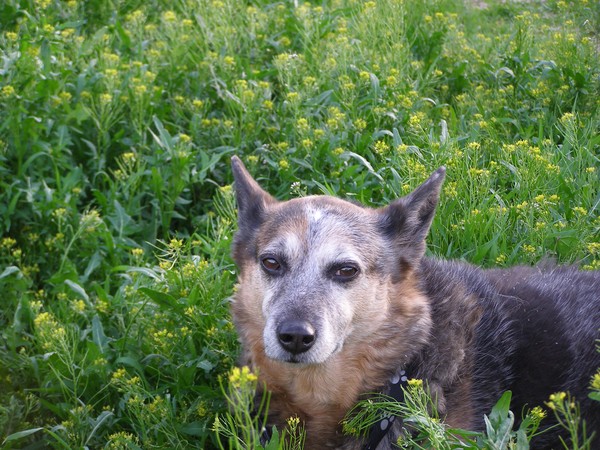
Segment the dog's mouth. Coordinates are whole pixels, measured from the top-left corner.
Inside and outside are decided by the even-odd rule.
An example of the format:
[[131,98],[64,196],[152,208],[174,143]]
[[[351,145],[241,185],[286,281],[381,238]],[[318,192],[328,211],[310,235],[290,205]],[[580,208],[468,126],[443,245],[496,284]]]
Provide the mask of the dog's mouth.
[[344,344],[340,342],[336,346],[332,352],[328,354],[324,359],[317,358],[318,354],[312,354],[311,351],[299,354],[292,354],[288,353],[282,358],[271,358],[291,365],[300,366],[304,366],[317,365],[325,363],[332,357],[336,354],[340,352]]

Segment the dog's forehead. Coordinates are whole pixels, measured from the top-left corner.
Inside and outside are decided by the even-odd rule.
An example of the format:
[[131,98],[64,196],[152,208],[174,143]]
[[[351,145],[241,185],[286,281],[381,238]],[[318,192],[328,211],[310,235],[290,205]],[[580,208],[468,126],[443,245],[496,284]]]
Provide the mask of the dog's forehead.
[[304,252],[308,246],[335,247],[341,251],[346,247],[360,248],[374,237],[376,222],[375,214],[373,210],[334,197],[322,196],[301,198],[279,203],[271,210],[264,225],[261,241],[263,247],[277,247],[289,254]]

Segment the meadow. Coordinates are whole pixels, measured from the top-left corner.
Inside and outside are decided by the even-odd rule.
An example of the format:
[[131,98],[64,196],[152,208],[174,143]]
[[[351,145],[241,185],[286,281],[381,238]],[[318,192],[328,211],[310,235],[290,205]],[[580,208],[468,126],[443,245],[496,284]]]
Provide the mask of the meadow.
[[[429,241],[430,254],[461,259],[486,267],[531,264],[542,259],[578,264],[586,271],[600,268],[600,3],[592,0],[473,1],[447,0],[283,0],[4,0],[0,6],[0,441],[2,448],[112,449],[161,448],[218,448],[214,416],[227,417],[224,391],[235,396],[253,383],[251,375],[233,371],[239,345],[227,311],[237,274],[229,250],[236,219],[228,158],[238,154],[261,184],[278,198],[327,193],[378,206],[409,192],[442,164],[449,172]],[[526,443],[510,429],[496,441],[507,448],[509,441]],[[557,397],[538,414],[553,414],[564,399]],[[600,392],[600,373],[589,388]],[[508,418],[506,401],[498,409]]]

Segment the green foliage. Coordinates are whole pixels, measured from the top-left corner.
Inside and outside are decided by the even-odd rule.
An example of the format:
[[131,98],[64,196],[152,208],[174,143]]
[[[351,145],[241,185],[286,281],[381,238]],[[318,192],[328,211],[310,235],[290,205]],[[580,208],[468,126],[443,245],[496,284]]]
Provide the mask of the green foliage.
[[229,375],[227,385],[222,387],[224,396],[229,406],[230,411],[216,416],[213,429],[217,435],[220,450],[254,449],[259,450],[302,450],[304,446],[305,433],[299,418],[291,416],[287,421],[287,426],[280,432],[274,426],[268,438],[263,425],[267,423],[270,395],[267,390],[257,394],[257,376],[246,366],[242,368],[234,367]]
[[236,217],[230,189],[229,155],[239,154],[262,184],[279,198],[326,192],[378,206],[410,191],[442,164],[448,167],[448,178],[429,242],[433,254],[466,259],[485,266],[531,263],[545,257],[580,263],[585,269],[600,269],[599,220],[600,160],[598,31],[600,4],[587,0],[512,3],[488,1],[486,8],[453,0],[327,0],[317,4],[302,1],[166,0],[4,0],[0,6],[0,418],[0,445],[11,448],[33,445],[60,448],[216,447],[211,425],[224,404],[218,378],[232,367],[238,349],[226,305],[236,279],[228,251]]
[[[409,385],[405,390],[405,400],[401,404],[384,396],[360,401],[348,415],[343,427],[348,433],[361,436],[383,415],[391,415],[402,417],[405,434],[399,438],[397,443],[400,448],[414,449],[438,449],[501,450],[505,449],[528,450],[531,438],[535,436],[541,423],[548,413],[538,406],[526,412],[520,423],[518,429],[514,430],[515,420],[514,413],[510,411],[511,391],[505,392],[492,409],[489,416],[485,416],[485,433],[475,433],[449,427],[439,420],[436,407],[421,380],[409,380]],[[590,448],[593,436],[586,433],[585,423],[580,420],[578,405],[564,393],[551,395],[547,406],[555,413],[560,425],[569,431],[572,442],[570,447],[565,444],[565,448],[582,449]]]

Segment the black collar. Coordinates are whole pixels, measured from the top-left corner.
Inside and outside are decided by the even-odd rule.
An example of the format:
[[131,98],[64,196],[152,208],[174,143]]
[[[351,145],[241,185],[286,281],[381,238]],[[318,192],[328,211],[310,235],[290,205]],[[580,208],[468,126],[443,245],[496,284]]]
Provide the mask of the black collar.
[[[401,424],[403,418],[387,414],[388,415],[382,415],[381,419],[372,425],[368,435],[367,442],[363,450],[375,450],[380,443],[392,427],[394,421],[399,420]],[[402,390],[408,386],[408,378],[405,370],[400,370],[391,377],[389,384],[387,395],[388,396],[398,402],[404,402],[404,390]]]

